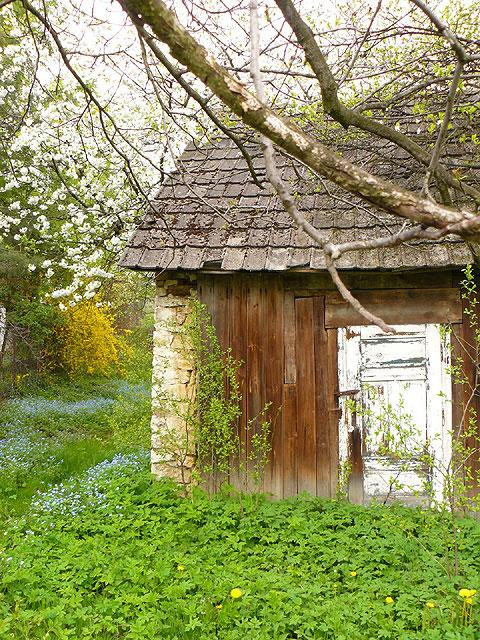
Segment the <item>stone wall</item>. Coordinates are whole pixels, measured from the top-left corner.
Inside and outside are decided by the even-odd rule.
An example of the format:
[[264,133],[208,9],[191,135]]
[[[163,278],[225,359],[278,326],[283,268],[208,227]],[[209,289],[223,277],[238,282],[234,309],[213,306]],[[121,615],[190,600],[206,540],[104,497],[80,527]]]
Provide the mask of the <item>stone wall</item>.
[[158,478],[168,476],[188,487],[191,482],[191,475],[194,463],[194,445],[187,418],[192,409],[195,391],[195,373],[191,356],[179,333],[187,318],[189,310],[188,301],[190,296],[196,289],[195,277],[184,274],[161,274],[157,279],[155,314],[155,325],[153,345],[152,430],[151,465],[153,474]]

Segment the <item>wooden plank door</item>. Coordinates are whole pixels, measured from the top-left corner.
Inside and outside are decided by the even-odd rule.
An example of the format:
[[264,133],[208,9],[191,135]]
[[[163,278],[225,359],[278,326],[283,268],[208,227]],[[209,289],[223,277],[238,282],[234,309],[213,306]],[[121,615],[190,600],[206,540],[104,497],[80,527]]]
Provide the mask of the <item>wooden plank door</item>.
[[[295,394],[294,402],[291,389],[287,389],[285,396],[287,403],[289,421],[285,423],[285,440],[288,448],[285,467],[289,489],[288,493],[301,493],[305,491],[313,495],[331,497],[335,494],[338,464],[338,422],[335,401],[336,379],[336,357],[337,353],[336,330],[326,331],[324,322],[325,310],[324,296],[294,298],[295,326],[295,367],[296,371]],[[292,423],[292,408],[295,408],[295,424]],[[295,437],[292,438],[292,428],[295,428]]]

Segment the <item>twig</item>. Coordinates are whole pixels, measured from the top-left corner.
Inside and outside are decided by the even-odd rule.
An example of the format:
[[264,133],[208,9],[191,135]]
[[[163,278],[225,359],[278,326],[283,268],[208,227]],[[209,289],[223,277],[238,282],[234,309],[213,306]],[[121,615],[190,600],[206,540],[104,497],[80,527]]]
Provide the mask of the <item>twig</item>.
[[[261,189],[262,185],[256,173],[250,156],[238,137],[229,128],[224,125],[209,106],[206,99],[202,96],[184,79],[182,71],[174,66],[162,52],[155,42],[151,35],[141,25],[136,23],[135,25],[141,42],[145,41],[154,55],[159,61],[175,79],[189,96],[193,98],[212,121],[225,135],[231,139],[241,152],[246,162],[254,183]],[[150,77],[152,84],[156,81]],[[147,74],[151,75],[147,67]],[[146,66],[148,65],[143,58]]]
[[346,71],[343,76],[338,83],[338,88],[347,80],[350,73],[353,68],[363,46],[370,33],[373,23],[381,7],[382,1],[383,0],[379,0],[376,8],[373,14],[367,29],[364,34],[362,39],[354,54],[350,63]]
[[424,182],[423,192],[429,197],[429,185],[432,174],[434,174],[439,164],[441,150],[445,140],[449,124],[452,116],[454,103],[456,94],[462,75],[465,64],[475,60],[480,60],[480,55],[473,56],[468,53],[461,43],[458,38],[436,14],[436,13],[421,0],[411,0],[429,19],[437,29],[440,35],[447,40],[456,56],[457,62],[448,94],[445,111],[441,126],[426,174]]
[[[123,160],[128,171],[128,174],[139,193],[141,193],[146,202],[150,202],[148,194],[146,193],[136,176],[128,156],[119,146],[114,139],[114,135],[117,134],[129,146],[137,153],[151,164],[155,169],[156,166],[146,155],[132,145],[119,129],[111,115],[106,110],[96,97],[92,90],[75,69],[72,65],[58,33],[48,19],[27,0],[21,0],[26,11],[35,16],[46,29],[52,38],[55,44],[64,64],[91,102],[97,107],[100,124],[103,131],[110,145]],[[112,126],[115,133],[112,136],[108,130],[107,122]]]
[[429,19],[437,29],[438,31],[449,43],[456,55],[458,60],[464,64],[474,61],[480,60],[480,55],[470,55],[463,46],[458,38],[430,7],[425,4],[422,0],[411,0]]

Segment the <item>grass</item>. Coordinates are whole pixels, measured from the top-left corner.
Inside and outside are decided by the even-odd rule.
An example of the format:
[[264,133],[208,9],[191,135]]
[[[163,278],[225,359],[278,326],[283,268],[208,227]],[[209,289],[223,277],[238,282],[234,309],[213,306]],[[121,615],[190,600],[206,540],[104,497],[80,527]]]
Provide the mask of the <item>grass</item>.
[[50,484],[55,484],[78,473],[103,460],[112,453],[112,447],[109,441],[105,442],[96,438],[83,438],[78,440],[71,440],[59,446],[53,447],[49,453],[51,461],[49,465],[13,478],[2,478],[0,489],[0,515],[6,516],[19,515],[25,512],[29,507],[32,498],[36,492],[42,490]]
[[44,489],[48,484],[57,483],[92,466],[119,451],[127,451],[133,448],[148,445],[148,428],[150,409],[148,383],[121,379],[87,378],[73,380],[55,377],[41,383],[31,383],[25,388],[23,394],[4,402],[0,406],[0,519],[18,515],[28,509],[32,497],[36,491]]

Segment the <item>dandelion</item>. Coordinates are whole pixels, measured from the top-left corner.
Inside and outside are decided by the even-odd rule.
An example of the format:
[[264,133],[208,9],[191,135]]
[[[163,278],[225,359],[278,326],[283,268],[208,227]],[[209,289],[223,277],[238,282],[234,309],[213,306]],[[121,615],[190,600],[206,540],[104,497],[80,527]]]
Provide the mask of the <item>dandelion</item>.
[[357,576],[357,572],[355,571],[351,571],[350,574],[352,577],[356,577]]
[[435,608],[435,604],[433,602],[429,601],[427,601],[425,606],[430,609]]
[[177,565],[177,569],[180,573],[181,572],[185,571],[185,566],[181,564],[179,564]]
[[241,589],[237,588],[233,588],[230,592],[230,595],[232,599],[238,599],[242,597],[243,595],[243,593]]
[[387,596],[385,599],[385,603],[390,604],[391,604],[395,601],[394,600],[391,596]]
[[215,604],[215,608],[219,610],[222,609],[223,605],[221,603],[216,605]]
[[458,591],[460,597],[463,599],[463,603],[461,620],[464,625],[468,624],[471,619],[472,614],[473,596],[477,593],[476,589],[471,589],[463,588]]

